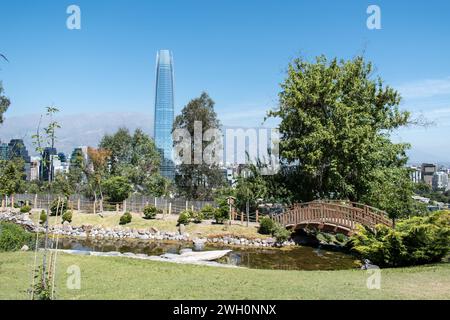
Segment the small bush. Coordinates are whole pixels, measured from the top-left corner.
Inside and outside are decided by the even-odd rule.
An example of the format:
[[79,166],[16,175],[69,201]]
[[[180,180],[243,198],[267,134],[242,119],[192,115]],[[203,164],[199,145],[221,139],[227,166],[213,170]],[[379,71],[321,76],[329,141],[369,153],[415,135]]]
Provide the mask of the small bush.
[[272,234],[275,228],[275,221],[270,218],[271,217],[266,216],[260,219],[260,226],[258,232],[261,234],[265,234],[267,235]]
[[32,234],[28,232],[21,227],[15,224],[11,223],[4,222],[0,222],[0,251],[14,251],[19,250],[25,245],[32,249],[33,243],[33,238]]
[[119,223],[120,225],[124,225],[130,223],[132,219],[132,217],[131,213],[127,212],[126,212],[120,217],[120,221]]
[[72,211],[66,211],[62,216],[62,223],[64,223],[66,221],[70,223],[72,222]]
[[272,233],[278,243],[282,243],[288,240],[291,236],[291,232],[285,228],[285,227],[280,224],[276,223],[275,225]]
[[178,220],[178,225],[182,224],[186,225],[190,223],[192,214],[191,210],[185,210],[180,213]]
[[204,217],[202,212],[195,211],[191,213],[191,217],[193,222],[196,223],[201,223]]
[[44,224],[47,220],[47,215],[45,211],[46,210],[42,210],[40,214],[39,222],[40,224]]
[[202,213],[204,219],[210,219],[214,218],[214,216],[215,208],[212,206],[208,204],[201,209],[201,213]]
[[450,211],[439,211],[424,217],[415,217],[400,221],[396,224],[396,228],[392,229],[383,225],[376,226],[375,233],[360,226],[357,231],[351,238],[352,249],[358,253],[363,258],[368,259],[373,263],[379,266],[386,267],[394,267],[418,265],[422,264],[438,262],[442,260],[450,250]]
[[155,206],[151,205],[146,205],[143,210],[145,220],[146,219],[154,219],[156,216],[158,212],[157,208]]
[[[56,216],[56,215],[60,216],[64,214],[67,211],[68,207],[68,203],[67,199],[65,199],[58,201],[58,199],[54,199],[56,200],[52,201],[50,209],[50,216]],[[58,204],[59,201],[59,206]]]
[[30,212],[32,208],[29,206],[26,205],[22,207],[21,206],[20,211],[22,213],[28,213]]

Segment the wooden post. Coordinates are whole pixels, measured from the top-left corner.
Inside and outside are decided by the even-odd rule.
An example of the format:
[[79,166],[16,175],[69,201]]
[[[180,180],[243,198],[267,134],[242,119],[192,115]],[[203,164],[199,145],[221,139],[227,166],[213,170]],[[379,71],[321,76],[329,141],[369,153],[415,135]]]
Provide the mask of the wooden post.
[[243,224],[244,220],[244,216],[242,212],[241,213],[241,224]]
[[11,209],[15,208],[14,207],[14,195],[11,195]]
[[126,212],[127,208],[127,202],[125,199],[123,202],[123,212]]
[[119,213],[119,209],[120,207],[118,203],[116,203],[116,213]]
[[186,212],[188,209],[188,200],[186,200],[185,207]]
[[194,205],[191,205],[191,211],[194,211]]
[[77,201],[77,210],[80,211],[81,209],[81,203],[80,196]]
[[94,200],[93,207],[93,213],[96,214],[96,200]]
[[34,199],[34,209],[37,209],[37,194],[35,194]]
[[258,224],[259,220],[259,212],[257,208],[256,210],[256,221]]
[[169,215],[173,214],[172,213],[172,204],[170,201],[169,206]]

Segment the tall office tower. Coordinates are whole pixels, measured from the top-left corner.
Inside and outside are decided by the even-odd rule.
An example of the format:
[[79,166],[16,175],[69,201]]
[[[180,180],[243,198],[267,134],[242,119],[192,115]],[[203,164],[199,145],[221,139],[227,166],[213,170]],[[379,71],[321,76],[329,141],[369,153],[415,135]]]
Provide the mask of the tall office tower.
[[172,129],[174,118],[174,89],[173,91],[174,81],[173,58],[171,52],[168,50],[160,50],[157,54],[156,85],[154,121],[154,137],[156,146],[161,155],[161,175],[170,179],[174,179],[174,165],[172,152],[173,148],[172,133]]
[[25,162],[26,163],[30,163],[30,157],[24,143],[22,139],[11,139],[8,145],[9,157],[11,159],[18,158],[22,158]]

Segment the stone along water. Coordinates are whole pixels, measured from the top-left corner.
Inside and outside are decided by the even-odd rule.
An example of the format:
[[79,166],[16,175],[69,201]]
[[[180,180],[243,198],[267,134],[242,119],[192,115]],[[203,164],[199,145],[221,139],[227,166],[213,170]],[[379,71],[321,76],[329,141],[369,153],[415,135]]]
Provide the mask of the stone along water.
[[[259,269],[307,270],[335,270],[356,268],[355,257],[341,252],[329,251],[318,248],[306,247],[295,247],[287,249],[266,249],[213,246],[206,245],[203,250],[233,249],[234,250],[217,262],[227,264],[231,264],[244,267]],[[65,249],[105,252],[116,251],[123,253],[129,252],[136,253],[141,253],[149,255],[161,255],[165,253],[179,253],[181,249],[190,248],[195,250],[194,245],[189,243],[152,242],[146,241],[114,240],[103,240],[81,239],[64,238],[59,240],[58,249]]]

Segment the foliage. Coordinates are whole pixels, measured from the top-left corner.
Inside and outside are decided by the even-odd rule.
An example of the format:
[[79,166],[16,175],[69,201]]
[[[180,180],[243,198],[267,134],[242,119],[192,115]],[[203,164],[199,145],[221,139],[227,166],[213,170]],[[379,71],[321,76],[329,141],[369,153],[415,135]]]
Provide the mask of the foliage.
[[[209,200],[213,198],[214,190],[224,185],[225,181],[223,174],[217,163],[213,159],[221,156],[215,153],[220,151],[213,147],[218,147],[219,142],[214,139],[208,143],[203,141],[201,151],[200,148],[194,148],[194,126],[195,122],[201,122],[201,137],[206,137],[205,132],[215,130],[219,133],[220,123],[214,110],[214,101],[209,97],[207,93],[203,92],[200,97],[193,99],[182,109],[181,114],[176,117],[173,126],[173,131],[184,131],[191,136],[190,142],[184,151],[182,147],[186,142],[185,138],[173,141],[176,149],[182,149],[181,153],[176,154],[183,159],[183,163],[179,164],[177,168],[178,173],[175,178],[175,182],[178,192],[183,196],[189,199],[204,200]],[[200,164],[194,159],[194,155],[200,152],[203,156],[211,153],[211,161],[207,161],[204,157]]]
[[144,181],[144,191],[148,194],[157,197],[168,197],[173,191],[173,185],[172,181],[164,177],[157,172],[148,177]]
[[72,154],[70,161],[69,171],[67,175],[70,185],[74,188],[74,192],[78,194],[85,191],[86,183],[86,164],[85,157],[81,148],[76,148]]
[[22,213],[29,213],[31,210],[32,209],[31,206],[26,205],[22,207],[21,206],[20,211]]
[[[390,141],[390,132],[410,123],[410,113],[399,110],[400,96],[398,92],[383,83],[381,78],[372,79],[373,67],[371,63],[366,63],[361,56],[349,61],[333,59],[329,61],[322,55],[312,63],[296,58],[289,66],[286,78],[282,85],[279,109],[268,113],[268,117],[276,117],[282,119],[279,128],[281,136],[280,146],[281,156],[289,166],[285,172],[286,185],[296,201],[307,201],[319,198],[332,198],[359,201],[364,198],[370,200],[369,204],[376,207],[393,202],[403,201],[412,195],[409,185],[404,184],[404,172],[399,169],[405,165],[407,144],[395,144]],[[397,193],[402,195],[390,199],[391,194],[382,194],[375,198],[377,183],[371,183],[374,177],[378,178],[387,176],[401,182]],[[393,203],[391,216],[396,215],[401,204]]]
[[44,224],[47,220],[47,215],[45,210],[42,210],[40,214],[39,221],[40,224]]
[[222,224],[227,220],[228,220],[230,215],[229,210],[229,206],[226,198],[219,198],[215,200],[218,205],[214,212],[214,218],[216,223],[218,224]]
[[12,251],[21,250],[22,246],[26,245],[30,248],[34,247],[33,246],[33,239],[32,234],[26,231],[20,226],[12,223],[4,222],[0,222],[0,252],[5,251]]
[[55,215],[61,216],[67,211],[68,207],[68,201],[66,198],[58,199],[53,200],[50,206],[50,216],[57,216]]
[[64,173],[57,173],[54,178],[52,185],[53,189],[52,191],[57,194],[61,195],[68,198],[75,191],[74,186],[68,175]]
[[195,223],[201,223],[204,218],[203,213],[200,211],[193,211],[191,214],[192,221]]
[[261,234],[269,234],[275,237],[278,243],[281,243],[288,240],[291,236],[291,232],[288,230],[282,225],[276,222],[268,216],[265,216],[260,219],[260,226],[258,232]]
[[362,196],[361,200],[363,203],[374,204],[378,208],[387,212],[389,217],[394,220],[398,218],[406,217],[409,215],[420,215],[425,214],[426,210],[424,207],[420,210],[412,196],[414,192],[413,190],[414,186],[409,176],[409,170],[406,168],[386,168],[381,170],[375,169],[371,172],[372,179],[367,182],[368,190],[366,194]]
[[201,210],[202,215],[204,219],[212,219],[214,217],[214,213],[215,209],[212,205],[206,204]]
[[11,160],[0,160],[0,195],[11,195],[22,192],[25,188],[25,180],[24,165],[24,161],[20,159],[15,159]]
[[373,263],[380,266],[391,267],[407,266],[438,262],[450,251],[450,211],[440,211],[421,217],[415,217],[399,221],[394,229],[381,225],[377,225],[375,233],[362,227],[350,238],[354,249],[361,257],[368,259]]
[[143,210],[145,220],[146,219],[154,219],[156,216],[158,212],[158,210],[155,206],[151,205],[146,205]]
[[272,235],[277,239],[275,240],[279,243],[282,243],[290,239],[291,235],[291,232],[285,228],[285,227],[278,223],[276,223],[272,231]]
[[112,153],[109,150],[100,148],[96,149],[88,146],[88,161],[85,172],[88,180],[88,185],[93,196],[96,201],[98,195],[103,200],[102,182],[107,175],[108,163],[108,159]]
[[72,221],[72,215],[73,215],[72,211],[69,210],[65,212],[62,216],[62,222],[63,224],[66,220],[69,223],[73,222]]
[[178,219],[178,225],[182,224],[185,225],[189,224],[190,223],[193,212],[190,210],[185,210],[181,212]]
[[130,223],[132,219],[132,216],[130,212],[126,212],[120,217],[120,221],[119,223],[120,225],[124,225]]
[[8,109],[10,105],[10,100],[5,96],[4,95],[4,91],[3,86],[1,81],[0,84],[0,124],[2,124],[4,120],[3,115]]
[[109,201],[114,202],[121,202],[127,199],[132,191],[132,187],[126,178],[121,176],[113,176],[102,182],[103,186],[104,193],[107,197]]
[[275,227],[275,221],[269,217],[267,216],[265,216],[260,219],[260,224],[258,232],[262,234],[272,234],[273,231]]
[[114,176],[121,176],[127,179],[135,191],[144,191],[149,194],[150,191],[146,189],[149,178],[158,173],[160,162],[160,155],[153,140],[140,129],[136,129],[132,136],[127,128],[120,128],[117,132],[112,135],[105,135],[98,146],[103,149],[109,150],[110,154],[108,158],[108,162],[110,169],[110,174]]

